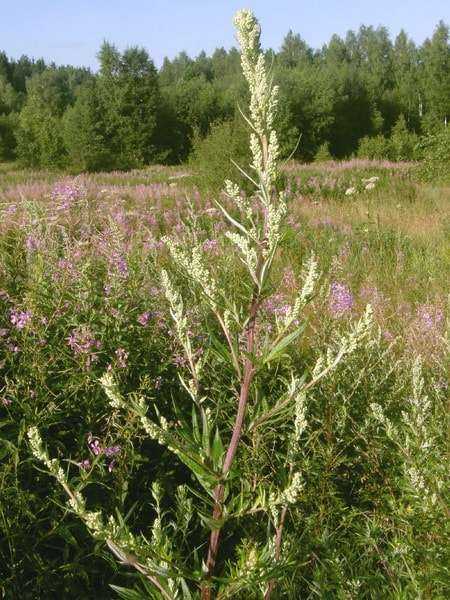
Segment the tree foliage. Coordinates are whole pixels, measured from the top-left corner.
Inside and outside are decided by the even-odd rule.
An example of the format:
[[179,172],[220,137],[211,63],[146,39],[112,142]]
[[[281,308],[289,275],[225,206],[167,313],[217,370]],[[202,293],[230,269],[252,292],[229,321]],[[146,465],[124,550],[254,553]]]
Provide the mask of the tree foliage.
[[[50,64],[24,56],[15,61],[0,52],[0,146],[2,159],[17,157],[27,164],[57,167],[66,166],[74,170],[127,169],[157,162],[178,163],[188,159],[198,137],[206,137],[215,123],[233,122],[238,114],[237,107],[245,104],[247,97],[237,49],[217,48],[209,57],[204,51],[194,58],[182,51],[172,59],[166,57],[158,72],[145,49],[133,46],[121,52],[112,43],[104,42],[99,52],[100,70],[94,75],[86,69]],[[280,86],[281,99],[277,126],[281,134],[282,155],[287,156],[293,151],[298,159],[311,160],[325,143],[333,157],[342,158],[357,152],[363,138],[389,138],[402,115],[407,133],[426,136],[437,127],[445,127],[450,114],[450,61],[449,28],[442,20],[422,46],[417,46],[403,29],[393,41],[385,27],[361,26],[358,31],[349,31],[343,39],[336,34],[320,49],[314,51],[298,33],[289,30],[278,52],[268,49],[264,54],[274,80]]]

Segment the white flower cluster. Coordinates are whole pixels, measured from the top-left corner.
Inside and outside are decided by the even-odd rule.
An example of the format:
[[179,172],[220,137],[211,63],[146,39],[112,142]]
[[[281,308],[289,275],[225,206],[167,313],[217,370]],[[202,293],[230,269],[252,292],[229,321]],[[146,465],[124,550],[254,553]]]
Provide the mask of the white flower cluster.
[[111,372],[107,372],[100,378],[100,382],[109,400],[109,403],[112,408],[121,409],[124,405],[124,400],[120,393],[117,385]]
[[100,513],[88,511],[86,507],[85,499],[79,491],[71,491],[66,476],[57,459],[50,459],[48,454],[43,445],[41,437],[36,427],[31,427],[28,431],[28,436],[32,452],[35,457],[46,466],[49,471],[63,487],[69,496],[68,503],[72,511],[78,515],[85,523],[95,536],[102,536],[104,532],[104,528]]
[[225,180],[225,193],[236,205],[239,209],[247,218],[247,219],[251,219],[252,214],[252,210],[250,205],[247,199],[243,195],[238,185],[229,180]]
[[241,48],[241,59],[243,72],[249,86],[250,94],[250,113],[248,121],[254,131],[251,135],[250,144],[253,159],[252,166],[258,174],[262,182],[268,187],[275,182],[277,174],[277,164],[279,153],[279,147],[276,132],[272,129],[278,101],[278,88],[270,84],[267,74],[265,63],[265,58],[260,45],[260,36],[261,32],[259,24],[252,12],[248,10],[241,10],[236,14],[234,22],[237,29],[237,35]]
[[302,434],[305,430],[308,424],[306,417],[306,394],[304,391],[300,391],[297,395],[295,401],[295,419],[294,424],[296,441],[298,442]]
[[279,498],[279,503],[283,505],[290,505],[296,503],[300,497],[304,487],[304,482],[302,477],[300,473],[296,472],[293,476],[290,484],[282,493]]
[[215,309],[217,297],[217,285],[210,273],[203,262],[203,254],[200,247],[193,247],[190,253],[186,252],[185,249],[174,243],[168,236],[162,238],[168,247],[171,255],[175,263],[197,283],[204,293],[212,306]]
[[170,311],[172,318],[174,321],[179,339],[183,346],[185,345],[187,336],[187,329],[188,329],[186,316],[184,314],[184,307],[182,298],[178,291],[174,288],[167,272],[164,268],[161,272],[161,281],[167,299],[170,305]]
[[316,283],[320,275],[318,268],[318,264],[314,254],[311,254],[305,266],[303,277],[303,284],[294,304],[285,316],[284,321],[284,327],[286,328],[299,318],[301,311],[310,299],[314,291]]
[[269,204],[267,208],[267,237],[268,243],[267,248],[264,253],[265,257],[270,256],[274,251],[279,243],[281,226],[283,220],[287,212],[287,207],[284,193],[280,194],[279,201],[275,207],[273,203]]
[[257,267],[258,259],[255,249],[251,247],[250,242],[248,238],[242,235],[235,232],[226,232],[226,237],[232,241],[241,252],[243,257],[241,259],[247,267],[255,283],[258,283],[256,271]]
[[371,305],[368,304],[363,315],[351,332],[340,339],[338,349],[334,353],[331,348],[327,348],[326,356],[320,356],[315,365],[313,371],[312,381],[307,385],[309,387],[327,375],[339,365],[343,358],[353,353],[358,347],[363,340],[367,338],[373,326],[373,311]]

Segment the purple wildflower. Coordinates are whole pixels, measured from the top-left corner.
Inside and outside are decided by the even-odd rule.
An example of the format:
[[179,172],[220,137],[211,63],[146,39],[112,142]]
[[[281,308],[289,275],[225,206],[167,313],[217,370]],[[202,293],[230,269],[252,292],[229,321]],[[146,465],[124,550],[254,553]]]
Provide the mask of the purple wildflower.
[[32,235],[28,235],[25,241],[25,245],[26,247],[29,252],[33,252],[39,249],[40,245],[40,241]]
[[146,311],[138,316],[137,319],[138,323],[144,327],[147,325],[150,317],[150,312]]
[[284,316],[288,313],[290,309],[290,305],[286,303],[286,299],[284,295],[280,293],[274,294],[266,299],[263,305],[263,307],[267,313],[277,316]]
[[62,181],[57,183],[52,190],[52,199],[57,205],[57,210],[65,210],[69,208],[78,201],[86,197],[86,188],[81,183],[74,180],[75,181]]
[[334,318],[339,318],[351,312],[354,305],[354,298],[349,288],[345,284],[338,282],[333,282],[331,285],[329,301],[329,310]]
[[428,304],[420,305],[417,309],[417,315],[416,319],[417,325],[424,333],[428,332],[432,334],[439,332],[442,326],[444,319],[444,315],[442,310],[436,306]]
[[13,308],[10,312],[10,320],[13,325],[18,329],[24,329],[30,321],[32,317],[32,311],[20,311]]
[[119,445],[113,445],[115,446],[110,446],[105,448],[104,450],[104,454],[109,457],[111,457],[117,455],[121,452],[121,446]]
[[217,254],[219,250],[219,244],[217,239],[207,239],[203,244],[203,249],[205,252],[209,252],[215,254]]
[[96,456],[100,455],[103,451],[102,447],[98,438],[94,437],[89,432],[87,440],[87,444],[91,452]]

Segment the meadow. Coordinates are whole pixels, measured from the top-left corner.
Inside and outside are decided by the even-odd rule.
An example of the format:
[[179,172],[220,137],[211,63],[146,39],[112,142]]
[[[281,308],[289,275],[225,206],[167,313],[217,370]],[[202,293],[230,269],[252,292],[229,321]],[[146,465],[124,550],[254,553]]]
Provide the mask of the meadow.
[[[280,89],[272,83],[260,42],[261,27],[252,12],[243,9],[234,16],[243,73],[248,85],[249,150],[219,122],[204,140],[197,139],[188,165],[70,176],[60,171],[26,170],[12,163],[0,165],[0,595],[6,599],[121,597],[126,600],[300,599],[448,598],[448,488],[446,476],[446,431],[445,322],[448,287],[449,188],[445,186],[447,130],[435,136],[421,163],[360,159],[306,163],[285,161],[275,126]],[[228,151],[236,144],[239,167]]]
[[[195,487],[183,463],[155,442],[138,433],[134,421],[121,421],[111,409],[99,380],[105,372],[113,372],[124,394],[144,395],[166,418],[176,420],[187,406],[177,373],[186,367],[161,284],[160,269],[170,267],[165,236],[201,245],[208,267],[219,274],[223,287],[244,294],[242,268],[222,235],[227,223],[191,167],[161,167],[69,177],[57,172],[33,171],[8,163],[0,165],[0,489],[0,593],[3,598],[110,598],[110,584],[136,589],[124,598],[153,597],[143,581],[116,565],[102,544],[91,540],[84,525],[66,507],[64,493],[31,457],[26,435],[28,427],[37,425],[53,456],[58,456],[74,481],[89,480],[88,502],[121,512],[136,531],[145,530],[161,501],[164,516],[175,510],[175,485]],[[360,318],[368,302],[374,310],[374,328],[368,340],[308,396],[303,462],[305,485],[287,526],[287,556],[277,598],[445,598],[448,591],[445,491],[445,320],[448,292],[449,187],[419,182],[415,164],[356,160],[306,164],[290,162],[283,167],[289,215],[273,268],[270,292],[264,300],[260,326],[270,331],[297,295],[305,262],[313,251],[320,269],[319,286],[305,310],[305,330],[289,351],[296,370],[310,372],[318,355],[330,347],[338,334]],[[215,326],[204,318],[200,299],[188,308],[190,334],[198,354],[206,353],[210,386],[226,386],[229,374],[221,361]],[[228,530],[223,560],[246,561],[258,536],[258,520]],[[259,597],[250,568],[247,579],[240,573],[228,597]],[[242,467],[247,478],[267,469],[268,449],[264,446]],[[203,553],[201,527],[176,542]],[[283,373],[275,369],[262,384],[269,397]],[[162,495],[156,502],[150,491],[155,481],[160,482]],[[259,444],[248,431],[243,445]],[[227,420],[226,410],[217,418]]]

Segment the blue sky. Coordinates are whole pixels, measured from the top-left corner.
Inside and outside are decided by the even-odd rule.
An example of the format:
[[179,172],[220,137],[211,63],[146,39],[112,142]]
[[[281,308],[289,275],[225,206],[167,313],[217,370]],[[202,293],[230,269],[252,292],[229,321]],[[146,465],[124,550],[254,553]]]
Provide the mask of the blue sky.
[[433,29],[439,20],[450,21],[450,1],[444,0],[188,0],[0,0],[0,49],[16,59],[22,54],[54,61],[58,64],[70,64],[97,67],[96,54],[103,39],[113,42],[121,49],[134,44],[145,46],[159,67],[164,56],[172,57],[184,49],[193,57],[204,48],[208,53],[220,45],[228,48],[235,43],[231,17],[238,8],[252,8],[262,23],[264,46],[278,49],[289,28],[298,33],[315,49],[328,41],[333,32],[344,36],[348,29],[357,29],[360,24],[373,25],[385,25],[394,37],[402,27],[419,43],[432,34]]

